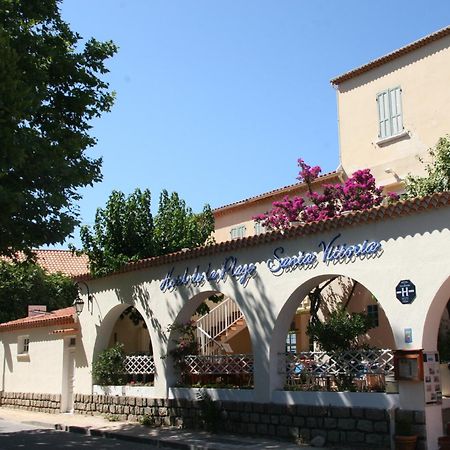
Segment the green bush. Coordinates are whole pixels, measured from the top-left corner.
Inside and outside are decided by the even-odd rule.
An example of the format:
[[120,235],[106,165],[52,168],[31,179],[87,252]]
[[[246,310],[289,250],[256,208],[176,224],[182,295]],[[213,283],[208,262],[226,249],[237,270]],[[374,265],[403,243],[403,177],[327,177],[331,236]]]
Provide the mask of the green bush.
[[317,321],[310,324],[307,329],[307,333],[313,340],[318,342],[323,351],[330,352],[340,352],[353,349],[358,348],[358,338],[366,333],[370,329],[374,327],[367,315],[363,313],[352,313],[350,314],[343,309],[339,309],[332,312],[325,322]]
[[126,381],[124,362],[125,364],[125,355],[122,344],[117,343],[112,347],[101,352],[93,363],[92,375],[93,375],[95,383],[103,386],[112,385],[123,385]]

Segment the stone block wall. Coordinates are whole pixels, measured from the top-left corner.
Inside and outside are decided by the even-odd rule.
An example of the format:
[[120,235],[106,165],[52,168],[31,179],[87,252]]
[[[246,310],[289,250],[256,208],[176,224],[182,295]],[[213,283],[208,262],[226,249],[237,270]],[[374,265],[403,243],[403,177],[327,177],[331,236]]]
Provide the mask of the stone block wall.
[[[232,433],[262,435],[290,440],[302,439],[308,441],[316,436],[324,436],[328,444],[348,445],[354,448],[371,448],[386,449],[390,448],[390,421],[388,413],[384,410],[368,408],[324,407],[318,406],[267,404],[244,402],[214,401],[220,422],[220,430]],[[135,397],[76,394],[75,399],[75,413],[113,415],[120,420],[138,421],[147,415],[155,426],[181,426],[185,428],[204,428],[209,425],[201,402],[181,399],[166,400]]]
[[426,443],[426,432],[425,411],[419,411],[397,410],[395,418],[396,422],[406,422],[411,424],[411,432],[416,435],[418,435],[418,439],[417,443],[416,450],[424,450],[427,448]]
[[3,407],[10,407],[19,409],[23,409],[31,411],[36,411],[48,413],[59,413],[61,408],[61,396],[57,394],[18,393],[0,392],[0,405]]

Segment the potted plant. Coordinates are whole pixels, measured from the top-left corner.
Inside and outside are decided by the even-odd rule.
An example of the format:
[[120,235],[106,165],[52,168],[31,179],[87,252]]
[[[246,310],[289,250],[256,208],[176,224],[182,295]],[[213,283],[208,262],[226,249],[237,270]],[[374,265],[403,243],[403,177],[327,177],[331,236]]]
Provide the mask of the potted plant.
[[413,431],[411,422],[405,419],[401,420],[397,420],[395,430],[395,450],[415,450],[417,442],[418,437]]

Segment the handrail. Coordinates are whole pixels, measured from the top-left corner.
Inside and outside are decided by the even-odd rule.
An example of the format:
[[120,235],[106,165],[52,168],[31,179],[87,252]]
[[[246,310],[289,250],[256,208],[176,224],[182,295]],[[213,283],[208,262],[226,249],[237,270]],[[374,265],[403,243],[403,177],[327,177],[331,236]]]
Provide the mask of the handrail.
[[[203,355],[207,351],[208,345],[212,342],[218,343],[216,338],[228,331],[231,326],[244,317],[237,304],[229,297],[227,297],[206,314],[199,318],[196,322],[198,333],[197,335],[200,343],[200,351]],[[206,335],[209,340],[206,340]]]

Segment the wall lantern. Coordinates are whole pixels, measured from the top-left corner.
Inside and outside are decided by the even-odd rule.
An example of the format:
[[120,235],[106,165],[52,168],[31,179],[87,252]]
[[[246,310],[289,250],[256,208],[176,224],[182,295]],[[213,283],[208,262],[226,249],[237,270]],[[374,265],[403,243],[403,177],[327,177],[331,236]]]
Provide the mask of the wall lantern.
[[[74,308],[75,306],[76,313],[78,316],[82,313],[84,306],[84,300],[78,295],[73,304]],[[90,309],[89,307],[92,302],[92,296],[90,293],[88,285],[84,282],[80,281],[75,283],[80,294],[81,293],[80,284],[80,283],[85,286],[87,292],[88,302],[88,308]]]
[[83,310],[84,306],[84,300],[78,296],[73,303],[73,305],[75,308],[77,316],[79,316]]

